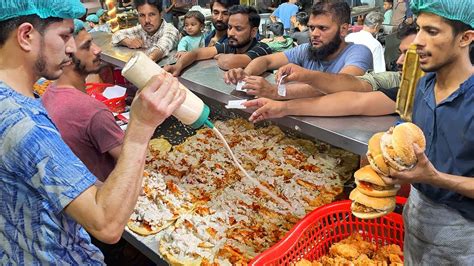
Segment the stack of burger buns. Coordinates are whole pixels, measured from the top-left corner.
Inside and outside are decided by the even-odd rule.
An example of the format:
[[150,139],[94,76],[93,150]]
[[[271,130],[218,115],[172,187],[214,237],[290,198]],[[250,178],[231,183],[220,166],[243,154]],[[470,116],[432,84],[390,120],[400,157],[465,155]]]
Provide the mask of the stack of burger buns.
[[395,196],[400,186],[398,185],[387,185],[381,177],[382,176],[388,177],[391,171],[402,171],[410,169],[417,163],[417,158],[413,148],[415,142],[423,151],[426,145],[423,133],[419,127],[412,123],[406,122],[391,128],[386,132],[380,132],[373,135],[369,141],[368,146],[367,158],[370,164],[356,171],[354,175],[355,179],[356,187],[350,194],[349,198],[353,201],[351,208],[353,215],[362,219],[371,219],[383,216],[393,211],[395,207]]

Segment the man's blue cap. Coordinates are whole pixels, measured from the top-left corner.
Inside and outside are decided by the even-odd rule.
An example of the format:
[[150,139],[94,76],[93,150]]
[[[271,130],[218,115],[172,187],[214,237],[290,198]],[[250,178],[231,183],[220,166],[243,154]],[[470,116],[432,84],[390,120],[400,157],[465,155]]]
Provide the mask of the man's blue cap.
[[0,21],[4,21],[10,19],[22,16],[32,15],[36,15],[43,19],[53,17],[57,18],[70,19],[79,18],[85,14],[86,10],[80,0],[2,0],[0,3]]
[[95,14],[91,14],[86,17],[86,21],[89,22],[98,23],[99,21],[99,17]]
[[72,34],[77,35],[80,31],[85,29],[84,22],[78,19],[74,19],[74,33]]
[[100,18],[106,11],[103,9],[101,8],[97,10],[96,15]]

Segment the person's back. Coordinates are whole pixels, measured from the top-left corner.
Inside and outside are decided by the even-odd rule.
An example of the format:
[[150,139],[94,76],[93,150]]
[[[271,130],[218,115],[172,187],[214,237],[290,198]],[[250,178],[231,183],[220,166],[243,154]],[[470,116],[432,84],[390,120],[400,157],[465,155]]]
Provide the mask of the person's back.
[[66,143],[76,155],[100,181],[104,181],[113,169],[115,165],[115,159],[107,152],[110,150],[122,144],[124,133],[116,123],[112,114],[104,104],[75,88],[65,87],[57,87],[53,85],[48,88],[42,98],[43,103],[49,115],[60,132],[62,137]]
[[384,50],[381,44],[374,36],[378,31],[382,24],[384,19],[383,15],[379,12],[370,12],[366,17],[364,23],[364,27],[361,31],[349,34],[345,37],[346,42],[351,42],[364,45],[369,48],[372,54],[373,60],[373,69],[375,73],[385,72],[386,69],[385,64],[384,54]]
[[273,16],[278,17],[283,24],[284,24],[285,30],[289,30],[291,27],[291,21],[290,21],[292,16],[295,16],[298,11],[298,6],[294,3],[297,1],[289,1],[291,2],[283,3],[279,6],[278,7],[273,14]]
[[294,27],[290,30],[289,35],[289,36],[295,40],[298,45],[305,43],[309,43],[310,39],[308,27],[307,25],[309,18],[308,14],[305,12],[298,12],[292,19],[292,23]]

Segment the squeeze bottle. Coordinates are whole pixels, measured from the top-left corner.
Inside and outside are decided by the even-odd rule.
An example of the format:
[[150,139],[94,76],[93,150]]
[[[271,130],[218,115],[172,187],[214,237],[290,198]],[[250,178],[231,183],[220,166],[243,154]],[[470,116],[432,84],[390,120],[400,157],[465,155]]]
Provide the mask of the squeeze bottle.
[[[208,119],[210,111],[209,107],[198,97],[183,85],[179,82],[179,88],[186,91],[186,97],[182,105],[175,110],[172,115],[174,116],[184,124],[190,126],[195,129],[202,127],[204,125],[213,128],[213,124]],[[144,53],[142,52],[137,52],[131,57],[122,70],[122,75],[136,86],[140,90],[144,87],[149,80],[155,75],[161,74],[164,70]]]

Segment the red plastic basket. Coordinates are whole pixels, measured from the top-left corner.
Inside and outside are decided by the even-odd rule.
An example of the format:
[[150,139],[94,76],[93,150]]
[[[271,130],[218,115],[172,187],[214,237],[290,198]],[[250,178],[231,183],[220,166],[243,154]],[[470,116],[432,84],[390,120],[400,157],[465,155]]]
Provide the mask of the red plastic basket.
[[[311,261],[316,260],[327,254],[331,245],[343,239],[356,232],[362,235],[364,240],[373,242],[378,246],[390,244],[396,244],[403,248],[403,240],[404,234],[403,219],[401,215],[396,213],[391,213],[387,215],[376,219],[366,220],[360,219],[352,215],[350,208],[351,204],[351,200],[344,200],[323,206],[313,211],[298,223],[286,236],[286,237],[269,249],[256,257],[250,262],[250,265],[288,265],[296,262],[304,258]],[[397,197],[396,202],[400,205],[404,205],[407,198]]]
[[86,92],[92,97],[102,102],[108,107],[110,111],[117,113],[120,113],[125,111],[126,103],[125,101],[126,95],[120,97],[109,99],[104,97],[102,93],[103,93],[106,88],[109,87],[114,86],[113,84],[101,83],[86,83]]

